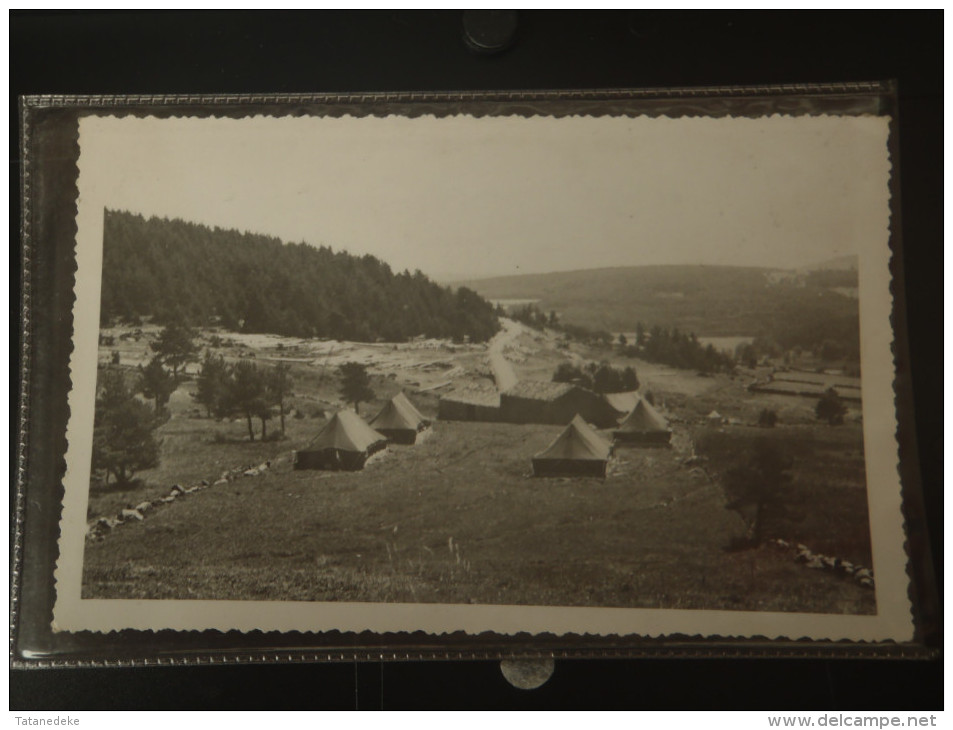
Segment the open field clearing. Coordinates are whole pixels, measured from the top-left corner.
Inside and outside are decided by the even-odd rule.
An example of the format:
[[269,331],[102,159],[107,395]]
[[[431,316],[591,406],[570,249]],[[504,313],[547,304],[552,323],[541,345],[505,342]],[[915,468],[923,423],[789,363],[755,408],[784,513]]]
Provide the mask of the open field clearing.
[[861,386],[861,378],[843,375],[794,370],[776,372],[773,380],[794,383],[810,384],[825,388],[830,387],[859,390]]
[[[286,459],[260,476],[229,483],[186,498],[86,548],[85,597],[389,601],[664,607],[865,613],[873,611],[873,593],[836,576],[803,569],[789,553],[770,546],[734,554],[724,549],[729,538],[744,533],[740,520],[725,508],[721,490],[701,473],[680,466],[678,450],[624,450],[611,464],[608,479],[532,479],[528,455],[543,447],[559,429],[555,427],[467,423],[438,423],[433,433],[417,447],[393,447],[371,461],[362,473],[294,472]],[[856,487],[813,492],[802,483],[799,501],[809,507],[811,517],[783,536],[861,563],[866,551],[849,531],[833,529],[854,517],[864,501]]]
[[[208,419],[190,396],[194,383],[182,383],[169,404],[171,419],[158,430],[163,441],[160,467],[136,475],[142,482],[122,492],[93,483],[88,510],[91,519],[166,494],[173,483],[215,482],[223,471],[271,460],[271,468],[258,475],[213,486],[151,511],[143,522],[120,526],[102,540],[86,543],[83,597],[416,602],[762,610],[871,614],[875,609],[873,592],[833,573],[806,569],[775,544],[733,553],[725,547],[746,532],[739,515],[727,510],[718,474],[758,437],[780,441],[794,458],[791,519],[771,526],[770,535],[863,565],[870,565],[861,428],[856,423],[834,428],[816,422],[811,403],[800,397],[748,392],[745,385],[754,375],[707,377],[580,346],[558,347],[554,336],[522,328],[503,349],[519,378],[547,380],[560,361],[602,359],[635,366],[644,389],[652,389],[675,429],[672,449],[619,448],[609,463],[607,479],[533,479],[530,459],[561,431],[555,426],[438,421],[417,446],[390,446],[357,472],[292,471],[291,450],[304,447],[342,404],[333,370],[313,355],[328,343],[236,340],[224,332],[216,344],[229,357],[281,358],[291,365],[294,385],[284,439],[263,441],[248,442],[245,421]],[[370,355],[376,399],[360,408],[370,418],[388,397],[403,389],[427,417],[434,418],[439,390],[430,387],[447,379],[454,387],[491,384],[486,348],[427,343],[405,346],[336,343],[344,355]],[[771,430],[751,426],[763,407],[777,409],[781,425]],[[145,354],[146,338],[120,352],[123,366]],[[708,450],[703,468],[682,463],[702,443]],[[733,422],[716,430],[703,422],[713,408]],[[278,433],[277,417],[268,422],[268,434]]]
[[[85,597],[435,602],[701,608],[865,613],[873,610],[873,594],[839,577],[803,569],[787,553],[768,545],[754,552],[725,552],[726,540],[743,532],[739,518],[724,509],[720,488],[676,463],[676,451],[629,450],[614,463],[606,480],[530,478],[529,455],[546,444],[558,427],[439,423],[432,435],[417,447],[393,447],[357,473],[293,472],[286,461],[257,478],[240,480],[189,497],[86,548]],[[836,519],[823,494],[818,509]],[[833,504],[840,511],[853,505]]]
[[[487,346],[483,344],[456,344],[447,340],[421,339],[405,343],[370,343],[284,337],[276,335],[239,333],[205,328],[195,342],[203,352],[207,350],[231,363],[246,359],[267,364],[282,362],[295,366],[317,378],[331,377],[337,367],[346,362],[358,362],[367,366],[370,372],[387,377],[403,385],[421,388],[431,388],[449,383],[453,378],[467,375],[467,367],[478,367],[480,372],[469,374],[487,379],[492,377],[486,360]],[[115,327],[101,329],[100,362],[107,363],[117,352],[122,366],[135,367],[146,364],[153,354],[148,348],[161,328],[153,324],[139,327]],[[195,373],[199,366],[194,361],[183,369],[184,374]]]

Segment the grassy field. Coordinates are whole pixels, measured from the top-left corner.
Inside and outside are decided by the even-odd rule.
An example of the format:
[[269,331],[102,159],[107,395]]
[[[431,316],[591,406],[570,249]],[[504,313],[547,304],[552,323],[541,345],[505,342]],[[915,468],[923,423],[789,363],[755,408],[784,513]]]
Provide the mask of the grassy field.
[[[91,483],[87,512],[88,519],[100,516],[108,516],[142,501],[165,496],[173,484],[190,485],[204,480],[215,481],[225,471],[242,466],[254,466],[269,460],[289,459],[292,449],[306,445],[327,421],[323,413],[329,415],[342,406],[333,396],[334,386],[324,386],[319,392],[316,381],[307,392],[289,399],[289,409],[300,412],[302,416],[286,415],[285,439],[260,441],[260,420],[253,421],[256,437],[254,442],[249,441],[246,421],[242,418],[221,421],[204,417],[189,394],[195,387],[191,381],[185,381],[171,397],[169,407],[174,416],[159,428],[156,435],[162,441],[159,467],[137,473],[134,484],[124,489],[117,489],[114,483],[105,485],[98,481]],[[362,406],[361,413],[369,419],[399,388],[387,379],[374,378],[377,399]],[[420,409],[427,413],[436,412],[436,398],[414,397]],[[279,434],[279,422],[276,416],[268,422],[268,432],[273,438]]]
[[[724,549],[730,537],[744,533],[741,521],[725,508],[719,485],[677,463],[678,451],[626,450],[619,455],[605,480],[531,478],[529,457],[559,432],[555,427],[439,422],[430,437],[416,447],[391,448],[358,473],[294,472],[285,460],[259,477],[240,480],[190,496],[87,547],[84,597],[399,601],[770,610],[864,613],[874,611],[872,593],[836,576],[804,570],[788,554],[769,546],[734,554]],[[848,506],[834,502],[823,506],[827,515]]]
[[744,453],[762,441],[772,442],[793,459],[791,493],[788,502],[790,517],[770,525],[769,534],[793,543],[809,544],[814,551],[866,566],[871,565],[862,429],[856,425],[837,427],[813,425],[809,426],[778,426],[774,428],[726,427],[721,429],[697,428],[692,431],[699,451],[710,460],[710,470],[715,476],[728,468]]
[[[747,392],[744,377],[707,377],[580,348],[562,351],[545,337],[527,332],[508,353],[521,377],[544,378],[565,357],[634,363],[645,386],[653,390],[675,427],[674,449],[620,449],[611,460],[607,479],[534,479],[530,459],[557,435],[559,426],[438,422],[418,446],[392,446],[355,474],[291,470],[290,452],[307,444],[339,405],[336,382],[311,360],[292,363],[295,391],[285,440],[249,443],[244,421],[219,422],[201,416],[189,394],[194,384],[185,382],[170,401],[171,419],[161,427],[162,461],[133,490],[115,491],[92,485],[88,512],[91,518],[167,494],[171,485],[213,481],[225,470],[272,460],[272,468],[259,475],[213,486],[151,511],[143,522],[124,525],[86,547],[83,597],[420,602],[799,611],[831,613],[874,613],[874,593],[834,573],[806,569],[773,544],[741,552],[725,549],[746,530],[741,518],[727,509],[717,475],[758,437],[780,441],[793,456],[792,519],[772,525],[769,536],[807,544],[812,550],[870,566],[861,426],[852,422],[836,428],[817,423],[806,399]],[[485,379],[485,366],[478,351],[439,354],[450,366],[423,352],[406,352],[407,365],[390,349],[391,364],[374,367],[375,402],[361,406],[368,418],[391,395],[403,387],[427,416],[436,412],[437,394],[427,388],[455,368],[454,382]],[[778,409],[782,424],[773,430],[751,427],[763,407]],[[696,443],[709,449],[707,471],[682,464]],[[703,425],[704,416],[715,408],[735,423],[713,431]],[[258,350],[258,362],[276,354]]]

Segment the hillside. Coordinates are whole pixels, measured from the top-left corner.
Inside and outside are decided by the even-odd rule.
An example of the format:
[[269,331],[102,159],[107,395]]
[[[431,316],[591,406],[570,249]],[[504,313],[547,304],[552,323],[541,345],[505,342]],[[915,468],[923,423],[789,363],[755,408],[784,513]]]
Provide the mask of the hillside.
[[[158,466],[135,474],[142,481],[122,488],[92,479],[87,519],[94,524],[130,506],[148,504],[142,522],[134,517],[90,537],[85,544],[83,598],[400,602],[456,604],[599,606],[875,614],[876,593],[833,571],[809,568],[774,542],[752,550],[726,550],[747,532],[745,522],[726,506],[720,476],[759,443],[774,443],[793,458],[786,495],[792,510],[772,515],[769,535],[857,565],[871,565],[861,413],[853,400],[845,423],[835,428],[816,420],[815,399],[748,389],[749,375],[702,374],[632,358],[620,351],[564,341],[559,332],[507,326],[505,355],[520,380],[548,380],[557,364],[607,358],[613,367],[632,366],[674,429],[670,449],[618,447],[609,460],[606,478],[532,478],[532,457],[555,439],[562,426],[439,419],[440,383],[474,396],[495,390],[487,370],[488,349],[476,344],[450,348],[432,341],[392,345],[343,343],[202,331],[203,342],[232,364],[250,357],[263,368],[284,361],[294,381],[284,440],[249,439],[244,421],[209,417],[191,395],[196,381],[183,381],[168,403],[170,418],[158,428],[161,456]],[[364,470],[356,472],[293,470],[291,452],[305,448],[343,404],[335,366],[349,360],[368,364],[375,394],[359,411],[369,421],[395,393],[402,392],[434,423],[413,446],[395,444],[373,456]],[[117,343],[100,345],[99,358],[108,363],[116,350],[129,376],[149,357],[160,327],[144,324],[141,338],[128,326],[108,330]],[[773,428],[754,427],[765,408],[776,412],[781,421]],[[714,429],[706,416],[714,409],[729,420]],[[191,491],[166,503],[175,483]],[[821,381],[828,376],[798,373],[794,378]]]
[[859,335],[859,318],[857,301],[833,289],[849,285],[845,278],[852,276],[856,287],[856,272],[842,270],[832,275],[830,283],[824,275],[790,276],[786,272],[750,267],[710,266],[644,266],[514,276],[459,282],[491,300],[537,300],[542,310],[556,309],[563,321],[612,332],[634,332],[637,323],[677,328],[704,336],[768,336],[787,346],[811,347],[826,340],[857,342]]
[[831,258],[821,262],[805,268],[808,271],[832,271],[851,270],[856,272],[858,268],[858,259],[856,255],[843,255],[837,257]]
[[304,337],[327,337],[359,341],[403,341],[416,335],[485,341],[500,328],[491,304],[466,288],[454,290],[436,284],[419,272],[393,273],[387,264],[372,256],[357,257],[341,251],[299,243],[286,244],[276,238],[182,222],[106,210],[104,224],[101,318],[104,325],[113,320],[135,321],[138,317],[153,316],[159,323],[179,311],[195,324],[219,323],[230,330]]

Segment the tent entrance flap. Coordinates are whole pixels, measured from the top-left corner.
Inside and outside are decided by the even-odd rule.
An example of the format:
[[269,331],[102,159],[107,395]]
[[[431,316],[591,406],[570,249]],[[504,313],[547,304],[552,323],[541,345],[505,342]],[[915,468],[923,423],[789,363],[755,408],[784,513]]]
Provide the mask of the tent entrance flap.
[[418,431],[413,429],[380,429],[380,433],[385,436],[392,443],[402,445],[414,445],[416,442]]

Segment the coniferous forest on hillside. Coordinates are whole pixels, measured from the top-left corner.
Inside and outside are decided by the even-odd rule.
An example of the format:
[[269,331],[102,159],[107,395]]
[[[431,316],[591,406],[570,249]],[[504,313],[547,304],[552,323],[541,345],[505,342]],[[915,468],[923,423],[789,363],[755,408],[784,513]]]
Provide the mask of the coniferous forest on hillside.
[[181,314],[194,324],[218,324],[231,330],[305,337],[324,337],[361,341],[402,341],[418,335],[484,341],[500,329],[493,305],[467,287],[453,289],[436,284],[419,271],[394,273],[386,263],[370,255],[359,256],[303,243],[284,243],[276,238],[190,223],[109,210],[105,211],[101,308],[101,323],[150,316],[159,324]]

